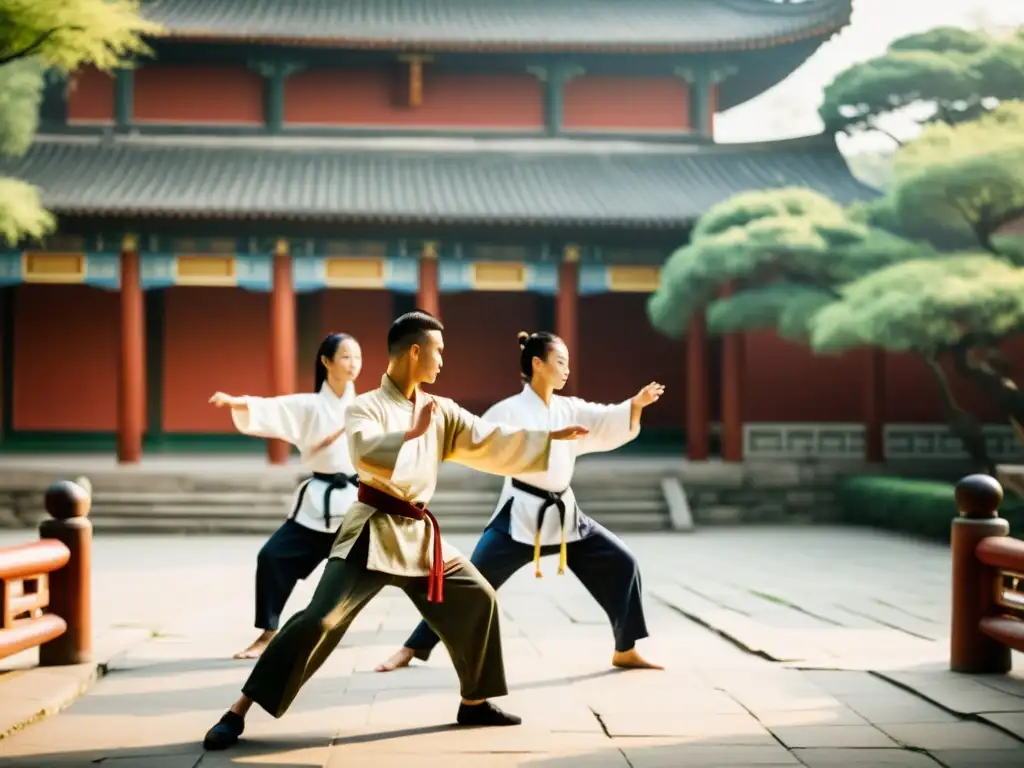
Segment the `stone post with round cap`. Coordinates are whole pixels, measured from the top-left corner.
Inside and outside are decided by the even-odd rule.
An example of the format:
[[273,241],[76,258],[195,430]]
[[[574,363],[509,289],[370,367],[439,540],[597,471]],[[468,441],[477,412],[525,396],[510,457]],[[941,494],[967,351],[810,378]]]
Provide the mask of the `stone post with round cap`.
[[976,555],[976,547],[984,538],[1008,536],[1009,523],[998,516],[998,508],[1003,499],[1003,490],[998,481],[987,475],[977,474],[965,477],[956,484],[955,497],[959,514],[953,521],[951,528],[952,596],[950,646],[950,669],[957,672],[972,673],[1006,673],[1012,668],[1011,649],[985,634],[980,627],[981,620],[995,610],[997,569],[982,563]]
[[55,539],[63,543],[70,552],[69,562],[63,567],[49,574],[50,603],[49,610],[64,620],[68,626],[64,634],[41,646],[39,660],[40,666],[56,666],[92,662],[91,562],[92,548],[92,525],[88,517],[91,506],[91,483],[85,477],[72,481],[58,481],[48,487],[44,496],[44,506],[50,517],[39,525],[41,539]]

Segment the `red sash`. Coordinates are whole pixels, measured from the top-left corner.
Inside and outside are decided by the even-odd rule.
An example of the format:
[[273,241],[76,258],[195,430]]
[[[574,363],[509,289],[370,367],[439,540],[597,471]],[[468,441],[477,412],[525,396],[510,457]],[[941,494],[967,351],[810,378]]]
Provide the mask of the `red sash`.
[[439,525],[432,513],[424,506],[415,504],[398,498],[365,483],[360,483],[358,490],[358,500],[384,514],[418,520],[427,519],[432,527],[433,535],[433,558],[428,579],[427,598],[429,602],[443,602],[444,567],[442,541]]

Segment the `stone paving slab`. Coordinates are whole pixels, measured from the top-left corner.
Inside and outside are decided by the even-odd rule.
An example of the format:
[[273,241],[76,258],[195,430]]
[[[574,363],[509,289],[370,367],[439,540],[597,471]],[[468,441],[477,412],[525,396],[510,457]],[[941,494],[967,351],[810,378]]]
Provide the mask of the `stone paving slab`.
[[811,749],[797,749],[793,751],[794,756],[807,768],[846,768],[850,766],[864,766],[868,768],[936,768],[939,764],[929,755],[902,749],[858,749],[815,748]]
[[[922,618],[947,587],[947,553],[893,537],[839,529],[701,531],[697,537],[631,536],[626,539],[642,561],[650,639],[641,642],[641,652],[670,666],[665,672],[610,670],[611,636],[606,621],[574,576],[557,577],[548,559],[543,580],[525,568],[500,591],[503,642],[511,694],[500,703],[526,719],[520,728],[464,730],[451,727],[458,701],[456,677],[443,647],[428,662],[386,675],[371,671],[405,639],[419,615],[399,591],[387,588],[357,619],[340,647],[280,721],[254,711],[242,746],[227,753],[202,755],[200,737],[236,695],[252,663],[230,660],[231,653],[251,641],[252,568],[261,537],[98,537],[95,580],[117,598],[98,607],[98,626],[142,625],[152,637],[110,665],[110,672],[70,708],[0,742],[0,762],[7,768],[90,766],[185,768],[236,765],[306,766],[508,766],[673,768],[691,766],[948,766],[1024,766],[1024,743],[1012,737],[1021,710],[1013,709],[1019,677],[960,677],[904,656],[925,646],[934,657],[945,640],[930,641],[852,613],[848,625],[839,625],[845,601],[884,599]],[[866,560],[892,558],[919,576],[895,590],[889,574],[873,571]],[[762,645],[794,660],[790,665],[774,663],[738,647],[758,631],[770,640]],[[692,621],[673,599],[691,595],[715,633]],[[304,605],[320,572],[298,586],[288,610]],[[877,675],[850,662],[873,654]],[[466,552],[474,537],[451,537]],[[823,669],[801,670],[813,657]],[[800,583],[805,585],[807,611],[802,610]],[[704,590],[706,598],[687,588],[694,583]]]
[[93,662],[67,666],[38,668],[38,649],[31,649],[3,660],[0,664],[0,740],[40,719],[57,713],[73,702],[105,674],[110,665],[129,650],[151,638],[149,630],[127,629],[109,630],[94,642]]

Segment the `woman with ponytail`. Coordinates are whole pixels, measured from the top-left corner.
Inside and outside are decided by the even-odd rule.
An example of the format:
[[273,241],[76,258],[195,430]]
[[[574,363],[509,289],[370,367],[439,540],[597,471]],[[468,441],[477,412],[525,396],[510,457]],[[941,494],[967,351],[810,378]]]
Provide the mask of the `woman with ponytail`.
[[313,392],[266,398],[244,396],[234,397],[218,391],[208,401],[217,407],[230,407],[234,426],[244,434],[288,442],[299,449],[303,462],[312,473],[298,487],[287,519],[264,545],[257,556],[255,626],[262,632],[253,644],[237,654],[234,658],[258,658],[276,633],[285,604],[298,581],[307,578],[328,556],[346,511],[356,499],[358,480],[349,452],[348,441],[343,439],[345,409],[355,398],[354,382],[362,368],[361,348],[352,336],[332,332],[322,340],[316,354]]
[[[545,555],[559,555],[559,575],[571,569],[605,611],[611,621],[615,644],[611,665],[623,668],[662,669],[639,656],[635,642],[648,636],[642,605],[639,567],[634,556],[620,539],[583,513],[577,505],[570,484],[578,455],[614,450],[638,436],[642,410],[659,399],[665,388],[655,381],[643,387],[633,397],[614,405],[599,405],[576,398],[557,395],[569,377],[569,353],[562,339],[546,331],[518,334],[523,391],[494,405],[482,418],[490,422],[506,424],[514,428],[555,430],[575,423],[590,430],[575,442],[552,442],[548,470],[506,478],[493,515],[470,560],[495,590],[532,559],[537,577],[543,576],[539,559]],[[384,673],[408,665],[414,657],[426,661],[440,638],[422,621],[399,651],[376,670]]]

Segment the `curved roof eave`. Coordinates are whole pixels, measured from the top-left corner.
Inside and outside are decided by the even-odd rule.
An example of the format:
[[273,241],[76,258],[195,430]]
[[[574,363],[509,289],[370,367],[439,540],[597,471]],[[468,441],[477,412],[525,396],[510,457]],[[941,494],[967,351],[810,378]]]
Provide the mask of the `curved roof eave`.
[[776,3],[769,0],[530,0],[371,0],[294,0],[284,3],[273,0],[154,0],[145,5],[146,16],[164,25],[171,39],[217,42],[257,42],[305,47],[340,47],[356,49],[439,51],[593,52],[700,53],[765,49],[832,34],[849,23],[853,0],[807,0],[801,3]]

